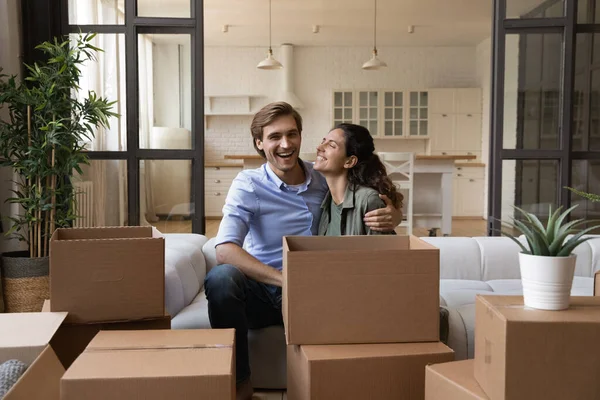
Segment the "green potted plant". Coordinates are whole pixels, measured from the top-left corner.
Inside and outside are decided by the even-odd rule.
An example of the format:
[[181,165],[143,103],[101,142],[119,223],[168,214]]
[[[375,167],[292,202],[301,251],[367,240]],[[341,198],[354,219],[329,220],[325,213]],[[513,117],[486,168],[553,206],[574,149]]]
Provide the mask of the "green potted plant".
[[74,171],[82,173],[80,165],[89,163],[83,142],[93,136],[98,126],[108,126],[108,118],[116,115],[111,110],[113,103],[90,92],[82,102],[74,94],[78,91],[82,64],[89,60],[95,60],[94,53],[102,50],[93,46],[91,42],[95,34],[78,35],[76,40],[45,42],[36,47],[47,55],[47,61],[33,66],[25,65],[28,71],[26,81],[18,82],[15,76],[9,77],[0,73],[0,107],[8,109],[8,118],[0,121],[0,165],[11,168],[14,172],[13,195],[6,202],[19,205],[20,214],[8,217],[10,225],[5,234],[27,243],[28,250],[2,254],[2,280],[7,312],[40,311],[44,300],[48,297],[48,258],[50,237],[56,228],[69,227],[76,218],[75,192],[71,182]]
[[534,308],[548,310],[562,310],[569,307],[570,294],[576,262],[576,255],[571,252],[582,243],[592,238],[583,236],[599,226],[592,226],[582,230],[576,228],[590,222],[582,219],[566,222],[566,218],[577,206],[572,207],[563,212],[561,207],[553,211],[550,205],[548,220],[545,225],[533,214],[514,206],[525,218],[521,220],[513,218],[513,222],[508,224],[513,230],[521,233],[526,240],[527,246],[511,233],[502,231],[503,235],[507,236],[520,246],[519,259],[524,300],[525,305]]
[[573,188],[567,187],[566,186],[567,189],[580,196],[590,201],[595,202],[600,202],[600,195],[589,193],[584,192]]

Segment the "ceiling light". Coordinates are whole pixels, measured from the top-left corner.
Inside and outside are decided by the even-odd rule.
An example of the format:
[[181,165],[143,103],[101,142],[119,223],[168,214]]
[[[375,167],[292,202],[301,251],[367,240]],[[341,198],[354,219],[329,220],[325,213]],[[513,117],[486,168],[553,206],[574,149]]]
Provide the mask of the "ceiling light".
[[283,68],[283,65],[273,57],[273,54],[271,44],[271,0],[269,0],[269,48],[267,58],[260,62],[257,66],[258,69],[264,69],[268,70],[279,69]]
[[378,58],[378,54],[376,44],[376,27],[377,5],[377,0],[374,0],[374,35],[373,33],[374,39],[374,45],[372,54],[372,58],[363,64],[362,68],[366,70],[378,70],[382,68],[387,67],[386,63]]

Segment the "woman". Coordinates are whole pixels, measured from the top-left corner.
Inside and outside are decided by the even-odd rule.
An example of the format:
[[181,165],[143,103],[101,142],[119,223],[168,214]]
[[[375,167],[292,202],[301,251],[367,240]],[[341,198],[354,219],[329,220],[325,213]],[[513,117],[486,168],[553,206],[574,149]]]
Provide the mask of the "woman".
[[325,176],[330,191],[323,202],[318,234],[329,236],[352,235],[393,234],[395,232],[380,232],[372,230],[364,224],[363,217],[368,212],[385,206],[384,202],[379,198],[379,194],[384,194],[391,200],[395,207],[400,208],[403,198],[387,175],[385,167],[374,152],[374,142],[368,130],[362,126],[351,124],[340,124],[330,131],[317,148],[317,158],[313,167]]

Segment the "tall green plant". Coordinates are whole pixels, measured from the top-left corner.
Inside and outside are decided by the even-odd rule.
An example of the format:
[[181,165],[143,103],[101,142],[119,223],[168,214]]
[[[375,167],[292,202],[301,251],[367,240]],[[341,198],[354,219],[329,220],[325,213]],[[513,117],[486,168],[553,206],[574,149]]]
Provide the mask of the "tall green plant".
[[108,127],[110,117],[118,115],[110,111],[114,103],[98,96],[91,90],[81,102],[75,94],[80,91],[79,82],[82,73],[80,68],[84,62],[95,59],[94,53],[103,51],[91,44],[95,34],[78,35],[77,41],[45,42],[36,47],[47,55],[47,62],[25,66],[28,72],[25,82],[18,82],[15,76],[0,75],[0,107],[8,108],[8,119],[0,121],[0,153],[2,157],[1,165],[11,167],[16,174],[14,195],[6,201],[21,206],[22,214],[10,217],[13,226],[5,233],[28,243],[31,257],[47,256],[50,236],[57,227],[69,227],[75,219],[75,192],[70,180],[75,170],[82,175],[81,164],[90,164],[83,143],[93,138],[98,126]]
[[[523,253],[533,255],[555,257],[564,257],[569,256],[575,247],[588,240],[592,237],[582,237],[587,233],[600,227],[600,226],[592,226],[582,230],[576,228],[580,226],[592,222],[582,219],[566,222],[568,215],[578,206],[576,205],[562,212],[562,206],[553,211],[551,205],[549,209],[548,219],[545,226],[538,217],[517,207],[513,207],[524,216],[523,220],[512,218],[513,222],[508,224],[514,230],[519,231],[526,239],[529,248],[525,247],[513,234],[504,231],[500,232],[511,239],[520,246]],[[574,235],[567,240],[566,240],[569,235]]]

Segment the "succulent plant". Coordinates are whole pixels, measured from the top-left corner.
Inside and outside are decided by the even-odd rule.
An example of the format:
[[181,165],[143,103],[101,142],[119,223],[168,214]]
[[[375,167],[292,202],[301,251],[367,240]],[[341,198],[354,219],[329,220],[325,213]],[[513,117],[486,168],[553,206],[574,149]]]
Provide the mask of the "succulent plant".
[[[591,237],[582,237],[587,233],[595,229],[600,228],[600,225],[595,225],[581,230],[576,228],[583,225],[594,221],[579,219],[573,221],[565,222],[567,217],[577,206],[576,205],[561,213],[563,207],[558,207],[554,212],[550,206],[548,219],[545,227],[538,217],[517,207],[513,207],[525,217],[522,221],[512,217],[513,223],[508,225],[523,234],[527,241],[529,248],[528,248],[512,234],[507,232],[500,232],[511,239],[521,247],[523,253],[532,255],[554,257],[564,257],[569,256],[576,247],[587,240],[591,239]],[[573,236],[566,240],[571,233]]]

